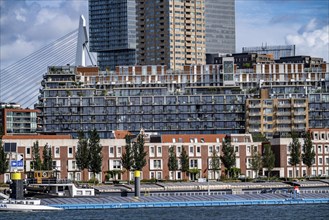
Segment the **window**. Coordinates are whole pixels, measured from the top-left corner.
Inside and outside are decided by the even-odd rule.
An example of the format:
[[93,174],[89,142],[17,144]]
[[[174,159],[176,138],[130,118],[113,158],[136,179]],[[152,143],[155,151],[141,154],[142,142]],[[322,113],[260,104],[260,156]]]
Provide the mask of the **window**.
[[318,140],[318,133],[314,133],[314,140]]
[[322,165],[323,161],[323,158],[321,157],[317,158],[320,160],[318,160],[320,165]]
[[117,156],[121,156],[122,151],[121,153],[121,147],[117,147]]
[[181,179],[182,177],[181,176],[181,172],[179,170],[177,173],[176,171],[177,179]]
[[247,146],[247,153],[251,153],[251,149],[250,146]]
[[112,147],[110,147],[110,151],[109,149],[110,154],[114,154],[114,148]]
[[162,149],[159,145],[158,150],[158,154],[162,154]]
[[55,155],[53,155],[57,158],[61,157],[60,156],[60,147],[55,147]]
[[31,149],[32,148],[28,147],[26,149],[26,156],[25,154],[26,158],[31,158]]
[[113,160],[113,169],[121,169],[121,161],[119,160]]
[[154,153],[154,147],[152,145],[150,148],[150,155],[154,155],[155,151]]
[[68,157],[73,157],[73,147],[69,147],[68,150]]
[[191,159],[190,162],[190,168],[198,168],[198,160],[196,159]]
[[235,146],[235,152],[238,153],[239,151],[239,147],[237,146]]
[[162,160],[153,160],[153,169],[161,169],[162,167],[162,165],[160,164],[162,164],[161,161]]
[[201,152],[201,147],[199,146],[197,146],[197,153],[200,154]]
[[157,179],[162,179],[162,172],[156,172],[157,176]]
[[322,146],[320,145],[318,145],[318,153],[322,153]]

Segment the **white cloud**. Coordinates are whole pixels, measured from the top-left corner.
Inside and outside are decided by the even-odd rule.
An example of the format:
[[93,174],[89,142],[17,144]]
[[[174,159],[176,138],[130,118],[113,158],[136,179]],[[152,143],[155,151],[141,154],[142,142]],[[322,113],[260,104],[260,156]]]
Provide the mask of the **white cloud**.
[[316,18],[311,19],[306,25],[305,25],[300,28],[298,32],[299,33],[307,32],[312,31],[316,29],[318,24]]
[[286,43],[289,44],[295,44],[297,52],[296,50],[297,55],[309,55],[311,56],[324,58],[328,63],[329,60],[329,25],[327,25],[322,28],[311,31],[300,33],[286,35]]
[[14,14],[16,15],[16,19],[19,21],[21,21],[25,22],[26,20],[26,10],[22,8],[20,9],[15,11]]
[[18,39],[10,44],[7,44],[1,47],[1,61],[5,62],[6,63],[11,61],[13,57],[16,57],[16,61],[30,54],[36,50],[37,47],[38,49],[41,45],[35,42],[26,41],[23,36],[18,36]]

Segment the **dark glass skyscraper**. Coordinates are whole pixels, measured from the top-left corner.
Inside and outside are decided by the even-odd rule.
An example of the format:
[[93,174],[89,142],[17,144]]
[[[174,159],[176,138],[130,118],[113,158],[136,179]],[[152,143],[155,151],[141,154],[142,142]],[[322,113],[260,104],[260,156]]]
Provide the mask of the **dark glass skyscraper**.
[[206,54],[220,54],[235,53],[235,0],[205,0],[205,13],[206,35]]
[[135,0],[89,0],[89,18],[90,52],[97,52],[98,65],[101,70],[109,69],[114,71],[115,66],[124,65],[135,65],[136,41],[136,19]]

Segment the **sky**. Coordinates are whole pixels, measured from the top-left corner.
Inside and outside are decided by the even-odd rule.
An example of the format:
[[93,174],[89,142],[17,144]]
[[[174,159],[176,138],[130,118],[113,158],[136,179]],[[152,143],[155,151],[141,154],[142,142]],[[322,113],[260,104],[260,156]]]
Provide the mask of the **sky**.
[[[277,45],[296,44],[296,55],[307,55],[324,58],[329,63],[329,0],[236,0],[236,52],[242,52],[242,47],[268,45]],[[88,22],[88,0],[0,0],[0,69],[3,69],[16,62],[37,50],[78,28],[80,14],[83,14]]]

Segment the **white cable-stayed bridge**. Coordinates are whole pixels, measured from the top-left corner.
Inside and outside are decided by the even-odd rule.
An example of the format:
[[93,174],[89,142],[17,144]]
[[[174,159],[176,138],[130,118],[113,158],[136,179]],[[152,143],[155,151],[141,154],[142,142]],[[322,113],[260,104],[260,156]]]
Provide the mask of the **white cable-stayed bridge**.
[[79,28],[54,41],[13,64],[1,70],[0,71],[0,102],[11,103],[16,103],[24,107],[33,108],[34,104],[37,103],[39,92],[39,90],[43,76],[47,71],[48,66],[63,66],[68,64],[71,65],[85,65],[85,59],[84,50],[88,41],[86,33],[86,27],[84,18],[81,16]]

